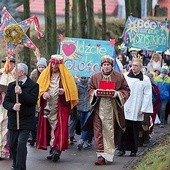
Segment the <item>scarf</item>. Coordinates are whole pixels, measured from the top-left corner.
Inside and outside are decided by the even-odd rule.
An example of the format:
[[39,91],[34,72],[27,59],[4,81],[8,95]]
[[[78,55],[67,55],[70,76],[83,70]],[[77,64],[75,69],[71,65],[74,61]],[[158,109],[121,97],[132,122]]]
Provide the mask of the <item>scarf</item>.
[[[65,95],[66,101],[70,101],[71,105],[71,109],[72,108],[78,103],[78,94],[77,87],[75,83],[74,79],[70,71],[66,68],[64,64],[60,64],[58,65],[61,77],[61,81],[65,92]],[[38,102],[38,106],[40,106],[40,99],[43,94],[48,90],[50,84],[51,72],[51,63],[50,63],[47,68],[43,70],[43,71],[40,75],[37,81],[37,82],[39,85],[39,93]]]

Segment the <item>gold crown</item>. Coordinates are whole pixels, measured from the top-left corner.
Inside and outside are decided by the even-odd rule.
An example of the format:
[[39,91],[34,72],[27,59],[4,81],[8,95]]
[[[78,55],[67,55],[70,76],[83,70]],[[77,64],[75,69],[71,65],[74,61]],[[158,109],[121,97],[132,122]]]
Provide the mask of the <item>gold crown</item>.
[[135,56],[133,56],[132,61],[132,62],[136,61],[137,62],[143,63],[143,57],[138,54]]

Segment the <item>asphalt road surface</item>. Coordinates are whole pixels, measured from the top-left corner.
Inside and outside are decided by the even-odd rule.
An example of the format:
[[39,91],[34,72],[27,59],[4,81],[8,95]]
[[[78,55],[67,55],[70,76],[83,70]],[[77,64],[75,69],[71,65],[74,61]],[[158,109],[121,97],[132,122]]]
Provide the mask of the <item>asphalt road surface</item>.
[[[48,151],[40,150],[39,150],[34,147],[32,147],[28,144],[27,168],[27,170],[101,170],[126,170],[131,169],[131,166],[139,160],[141,156],[161,138],[165,135],[165,134],[170,133],[170,123],[163,128],[160,128],[157,124],[155,127],[150,144],[146,147],[139,147],[139,150],[136,157],[130,157],[129,154],[131,152],[126,152],[126,156],[120,157],[115,156],[114,158],[114,162],[110,164],[101,166],[96,166],[94,163],[96,159],[96,156],[95,149],[94,145],[90,148],[83,149],[82,151],[78,151],[76,148],[76,142],[74,145],[70,145],[70,148],[66,151],[62,152],[60,160],[57,162],[52,162],[51,160],[47,160],[46,157],[48,155]],[[0,163],[0,170],[11,170],[12,160],[1,160]],[[115,155],[117,152],[116,150]]]

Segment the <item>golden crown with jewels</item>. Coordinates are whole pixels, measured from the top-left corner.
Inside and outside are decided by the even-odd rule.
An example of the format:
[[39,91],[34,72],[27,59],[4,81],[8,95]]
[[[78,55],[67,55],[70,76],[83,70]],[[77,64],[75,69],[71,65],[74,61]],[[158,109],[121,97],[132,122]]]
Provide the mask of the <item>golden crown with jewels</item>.
[[132,61],[133,63],[135,61],[141,63],[142,65],[143,61],[143,57],[139,54],[135,55],[137,56],[133,56]]

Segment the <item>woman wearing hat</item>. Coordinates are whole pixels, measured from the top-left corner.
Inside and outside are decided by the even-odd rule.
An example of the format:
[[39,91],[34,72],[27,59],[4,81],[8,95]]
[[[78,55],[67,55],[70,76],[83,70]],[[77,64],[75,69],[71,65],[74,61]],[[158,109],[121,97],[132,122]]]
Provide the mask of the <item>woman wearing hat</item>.
[[36,82],[37,81],[39,76],[43,70],[47,67],[47,60],[46,59],[42,57],[42,58],[39,59],[37,63],[37,68],[32,71],[30,75],[30,78]]
[[[45,58],[41,57],[38,61],[37,64],[37,68],[32,71],[30,75],[30,77],[33,81],[37,82],[38,78],[43,70],[47,67],[47,60]],[[40,109],[37,107],[36,108],[36,112],[34,122],[34,127],[30,134],[30,141],[29,141],[31,146],[34,146],[36,139],[37,126],[38,120],[38,114]]]

